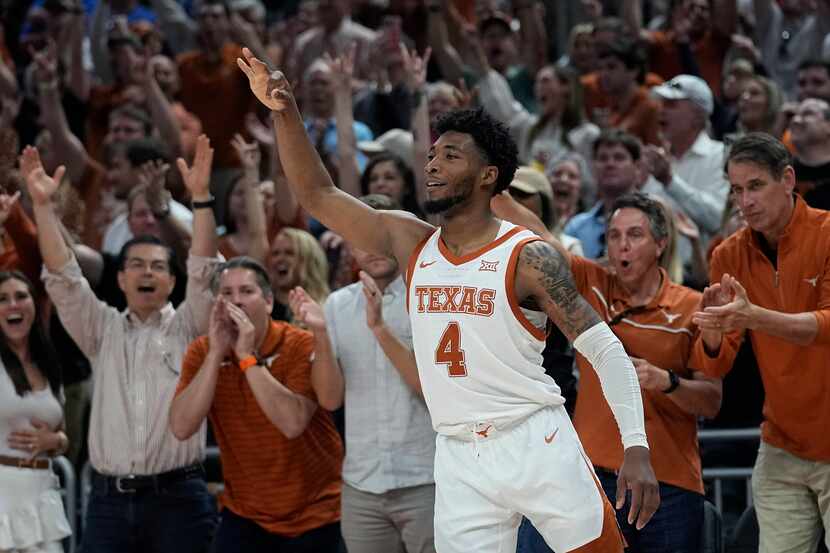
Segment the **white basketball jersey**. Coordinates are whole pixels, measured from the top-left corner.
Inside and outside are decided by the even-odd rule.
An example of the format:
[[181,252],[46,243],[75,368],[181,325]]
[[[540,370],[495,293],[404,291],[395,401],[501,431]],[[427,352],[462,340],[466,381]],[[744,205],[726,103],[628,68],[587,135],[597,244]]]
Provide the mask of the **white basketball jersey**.
[[525,418],[543,406],[565,404],[559,388],[545,372],[541,364],[546,335],[546,317],[543,313],[521,309],[515,295],[515,273],[521,246],[539,238],[528,230],[503,221],[495,241],[463,257],[454,256],[441,240],[441,229],[437,229],[410,257],[408,272],[408,308],[411,320],[414,350],[424,395],[435,431],[447,435],[459,434],[477,423],[488,422],[500,427]]

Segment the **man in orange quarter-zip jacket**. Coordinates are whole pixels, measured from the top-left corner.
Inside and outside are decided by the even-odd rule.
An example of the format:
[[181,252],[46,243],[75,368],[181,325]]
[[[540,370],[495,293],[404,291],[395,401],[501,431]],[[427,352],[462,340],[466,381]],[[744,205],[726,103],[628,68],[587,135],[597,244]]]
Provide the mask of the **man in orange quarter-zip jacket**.
[[789,151],[777,139],[761,133],[750,133],[734,143],[728,155],[726,169],[733,198],[749,224],[714,250],[710,270],[710,285],[704,292],[704,305],[711,305],[693,317],[701,330],[701,339],[696,343],[704,374],[721,377],[729,371],[743,338],[750,338],[766,392],[761,444],[751,480],[760,530],[760,552],[814,553],[824,528],[826,545],[830,546],[830,491],[830,273],[830,212],[810,208],[793,192],[796,180]]

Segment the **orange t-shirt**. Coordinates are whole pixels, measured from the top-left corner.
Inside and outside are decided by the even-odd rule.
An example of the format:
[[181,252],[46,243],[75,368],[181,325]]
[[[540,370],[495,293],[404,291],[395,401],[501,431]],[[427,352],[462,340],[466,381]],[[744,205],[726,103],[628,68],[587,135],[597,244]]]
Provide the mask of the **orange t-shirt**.
[[[220,497],[220,504],[239,516],[255,522],[269,532],[283,536],[294,537],[339,520],[343,447],[330,413],[318,408],[304,432],[297,438],[289,439],[269,421],[257,402],[245,376],[234,359],[221,365],[209,416],[219,445],[225,488]],[[271,327],[258,353],[270,360],[269,371],[274,378],[293,392],[317,402],[310,379],[313,339],[310,333],[283,322],[271,321]],[[176,394],[181,393],[198,373],[209,350],[208,336],[202,336],[188,347]]]
[[[697,63],[701,78],[706,81],[715,97],[720,97],[724,59],[731,46],[731,37],[724,36],[713,30],[709,30],[698,40],[691,44],[691,49]],[[649,68],[666,80],[687,72],[682,67],[678,48],[673,31],[654,31],[649,34]]]
[[647,75],[646,84],[639,87],[629,105],[622,111],[601,88],[599,77],[597,73],[591,73],[580,78],[584,91],[584,99],[586,115],[593,120],[595,110],[602,109],[611,111],[608,118],[610,126],[621,129],[634,135],[647,144],[659,144],[659,103],[650,96],[649,89],[663,81],[651,73]]
[[[698,330],[691,320],[693,313],[698,310],[701,296],[698,292],[671,282],[662,269],[663,282],[654,299],[642,310],[631,312],[611,327],[630,356],[642,358],[662,369],[672,369],[679,377],[690,378],[693,371],[691,357]],[[696,416],[684,411],[662,392],[642,390],[646,432],[650,447],[652,465],[658,481],[703,494]],[[580,383],[574,415],[574,424],[589,458],[596,466],[618,471],[623,461],[623,450],[617,425],[602,391],[597,373],[583,355],[576,355],[580,374]],[[626,291],[604,267],[580,257],[571,256],[571,265],[577,287],[581,293],[606,322],[631,308]]]
[[214,163],[216,167],[239,167],[239,161],[230,143],[236,133],[246,135],[245,124],[245,117],[254,107],[255,98],[251,92],[246,76],[239,70],[236,59],[241,56],[241,46],[229,43],[222,48],[220,64],[208,64],[202,51],[195,51],[183,54],[178,59],[181,87],[179,98],[184,107],[200,119],[205,133],[210,139],[215,151]]
[[[776,267],[763,253],[756,233],[747,227],[738,231],[714,250],[710,266],[710,282],[720,282],[724,272],[732,275],[744,286],[751,304],[782,313],[812,313],[817,318],[818,332],[813,344],[802,346],[759,331],[747,331],[758,365],[765,391],[763,412],[762,439],[773,446],[786,450],[797,457],[826,463],[830,461],[830,371],[827,366],[830,355],[830,213],[810,207],[798,196],[794,212],[778,244]],[[708,357],[701,343],[695,346],[702,363],[701,368],[707,375],[722,376],[729,372],[744,336],[743,331],[725,335],[717,358]]]

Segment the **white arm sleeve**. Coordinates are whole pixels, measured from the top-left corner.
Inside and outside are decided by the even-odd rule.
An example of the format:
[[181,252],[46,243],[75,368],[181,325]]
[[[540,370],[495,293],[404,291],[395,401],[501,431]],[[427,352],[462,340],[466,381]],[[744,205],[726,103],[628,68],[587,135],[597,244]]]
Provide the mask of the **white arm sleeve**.
[[643,406],[639,383],[634,366],[619,340],[605,322],[600,322],[579,335],[573,342],[575,349],[589,361],[597,372],[603,392],[619,427],[624,450],[634,446],[648,446],[645,430]]

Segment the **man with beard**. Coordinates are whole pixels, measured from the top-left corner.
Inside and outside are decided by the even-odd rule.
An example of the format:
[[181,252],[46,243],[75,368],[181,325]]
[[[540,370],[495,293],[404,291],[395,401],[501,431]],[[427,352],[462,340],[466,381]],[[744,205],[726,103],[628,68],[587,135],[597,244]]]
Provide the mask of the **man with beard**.
[[628,520],[644,527],[659,504],[656,481],[649,460],[641,398],[634,367],[612,332],[576,290],[565,257],[530,232],[495,217],[490,206],[494,195],[508,188],[517,167],[517,149],[506,128],[481,110],[452,111],[437,122],[439,137],[428,153],[426,212],[441,216],[439,229],[404,212],[375,210],[335,187],[308,139],[286,79],[244,50],[246,59],[237,60],[257,98],[272,111],[276,138],[286,175],[299,201],[308,212],[359,249],[378,256],[394,258],[400,266],[407,266],[407,299],[422,390],[437,433],[435,547],[444,553],[515,549],[521,514],[526,515],[556,551],[622,551],[623,546],[612,508],[601,490],[563,405],[565,401],[541,364],[548,316],[595,366],[621,433],[625,451],[618,481],[618,498],[622,500],[630,488],[632,500]]
[[[434,553],[433,526],[435,492],[433,469],[435,438],[424,401],[412,346],[412,333],[406,310],[406,287],[397,261],[391,257],[380,257],[352,247],[352,254],[361,270],[360,281],[333,292],[322,307],[301,288],[293,290],[290,303],[296,318],[315,333],[317,352],[332,350],[325,357],[332,362],[315,364],[311,378],[321,406],[331,411],[339,409],[345,401],[346,456],[343,469],[342,531],[349,553],[385,553],[399,551],[401,542],[410,553]],[[379,210],[401,209],[386,196],[374,194],[360,198],[366,205]]]

